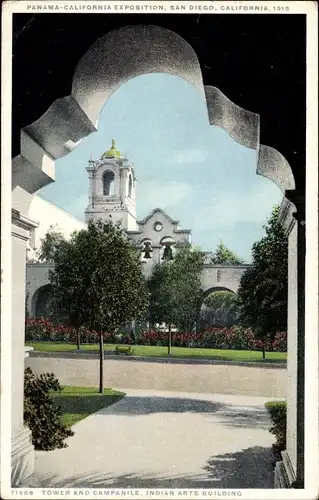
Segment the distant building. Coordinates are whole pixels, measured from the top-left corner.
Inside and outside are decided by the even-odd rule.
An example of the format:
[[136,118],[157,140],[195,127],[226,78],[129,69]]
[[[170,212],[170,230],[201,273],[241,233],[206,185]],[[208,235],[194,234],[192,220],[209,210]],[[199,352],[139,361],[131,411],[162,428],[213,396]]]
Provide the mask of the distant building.
[[[145,276],[149,275],[154,264],[173,259],[176,252],[181,247],[191,245],[191,230],[179,228],[179,221],[172,219],[162,208],[155,208],[142,220],[136,220],[136,178],[134,168],[131,162],[116,149],[115,140],[112,145],[98,160],[89,160],[87,168],[89,179],[88,205],[85,211],[85,218],[86,222],[79,220],[53,204],[37,196],[33,199],[29,215],[34,219],[39,222],[39,226],[33,230],[29,244],[26,286],[27,290],[26,308],[31,316],[40,316],[44,310],[50,285],[49,280],[49,271],[54,267],[54,263],[35,263],[41,242],[48,230],[52,228],[61,232],[67,240],[73,232],[86,228],[89,220],[105,220],[120,224],[128,236],[133,245],[140,249],[140,254]],[[236,293],[238,288],[241,276],[248,265],[231,266],[211,264],[211,252],[205,252],[205,265],[201,276],[202,288],[206,295],[213,289],[228,289]]]
[[121,226],[126,232],[133,243],[141,248],[141,258],[145,265],[145,274],[149,273],[153,263],[172,259],[177,247],[191,244],[191,229],[180,229],[178,221],[174,220],[160,208],[156,208],[146,217],[141,221],[136,220],[136,185],[137,181],[132,163],[116,149],[115,141],[113,139],[111,148],[102,155],[100,159],[94,161],[90,160],[87,169],[89,176],[89,204],[85,213],[87,223],[89,219],[95,220],[99,219],[120,222]]
[[160,208],[156,208],[142,220],[138,221],[136,217],[136,178],[134,168],[131,162],[116,149],[115,141],[113,139],[111,148],[107,151],[97,160],[90,160],[86,169],[89,175],[89,184],[88,205],[85,211],[85,222],[79,220],[53,204],[37,196],[33,200],[30,211],[30,216],[39,222],[39,227],[33,230],[29,245],[28,254],[28,260],[36,259],[37,252],[41,246],[41,241],[51,226],[61,232],[67,239],[73,231],[86,228],[89,218],[95,221],[100,219],[120,223],[134,245],[141,249],[141,258],[144,264],[145,273],[149,272],[154,263],[173,258],[177,248],[191,243],[191,230],[179,228],[179,221],[174,220]]

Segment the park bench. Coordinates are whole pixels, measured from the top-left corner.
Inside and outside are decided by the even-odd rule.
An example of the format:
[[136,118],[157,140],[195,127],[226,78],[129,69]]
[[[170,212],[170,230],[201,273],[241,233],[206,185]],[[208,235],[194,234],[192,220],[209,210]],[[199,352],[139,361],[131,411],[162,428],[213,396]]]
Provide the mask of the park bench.
[[132,353],[133,351],[131,346],[119,346],[117,345],[115,349],[115,353],[118,354],[125,354],[127,355]]

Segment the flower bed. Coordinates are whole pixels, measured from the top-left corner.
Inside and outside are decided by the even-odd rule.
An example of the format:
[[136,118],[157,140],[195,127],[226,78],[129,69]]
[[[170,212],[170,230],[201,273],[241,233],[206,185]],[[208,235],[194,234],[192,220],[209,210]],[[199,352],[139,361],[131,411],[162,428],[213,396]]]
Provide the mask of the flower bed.
[[[286,332],[278,332],[272,342],[268,341],[264,343],[260,340],[256,339],[251,328],[246,328],[239,326],[235,326],[230,328],[211,328],[199,333],[191,332],[184,332],[172,333],[172,345],[178,347],[189,347],[223,349],[263,350],[263,346],[266,351],[286,352],[287,348],[287,336]],[[25,337],[26,341],[46,341],[75,343],[77,339],[77,333],[75,328],[61,325],[55,326],[49,321],[43,318],[38,319],[28,319],[26,322],[26,328]],[[137,333],[135,337],[127,333],[103,333],[104,341],[113,344],[131,344],[155,346],[166,346],[168,341],[168,336],[167,332],[152,330],[146,330]],[[99,335],[96,331],[91,331],[81,328],[81,343],[85,344],[90,343],[97,343],[99,340]]]

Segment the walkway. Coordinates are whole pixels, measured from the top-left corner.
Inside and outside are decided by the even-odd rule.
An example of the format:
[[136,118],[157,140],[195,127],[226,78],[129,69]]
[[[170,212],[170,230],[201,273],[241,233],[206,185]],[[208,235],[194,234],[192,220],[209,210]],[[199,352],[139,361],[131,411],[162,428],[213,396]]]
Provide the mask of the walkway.
[[[287,372],[284,366],[245,366],[245,364],[213,363],[208,364],[198,363],[161,363],[154,361],[133,360],[127,357],[112,359],[106,355],[104,365],[104,379],[105,387],[112,387],[117,389],[123,387],[139,390],[174,391],[208,394],[224,394],[286,398]],[[93,387],[98,386],[99,380],[99,362],[97,356],[88,355],[84,358],[76,357],[72,358],[45,356],[46,352],[41,356],[26,358],[26,366],[30,366],[35,373],[54,373],[62,385],[69,385]]]
[[76,435],[68,439],[68,448],[53,451],[36,453],[36,476],[25,481],[24,486],[101,488],[105,487],[126,488],[273,488],[273,478],[271,446],[273,439],[269,432],[269,419],[264,407],[265,397],[215,395],[122,389],[128,395],[113,406],[104,409],[73,426]]

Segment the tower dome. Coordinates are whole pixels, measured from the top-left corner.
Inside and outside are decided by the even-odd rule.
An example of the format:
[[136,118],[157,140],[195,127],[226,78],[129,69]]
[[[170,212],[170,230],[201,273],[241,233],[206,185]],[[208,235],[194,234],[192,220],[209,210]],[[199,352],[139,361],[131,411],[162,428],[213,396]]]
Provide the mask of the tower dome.
[[122,156],[121,152],[116,149],[115,139],[112,139],[112,144],[110,149],[104,153],[103,154],[101,157],[101,159],[112,158],[121,158]]

